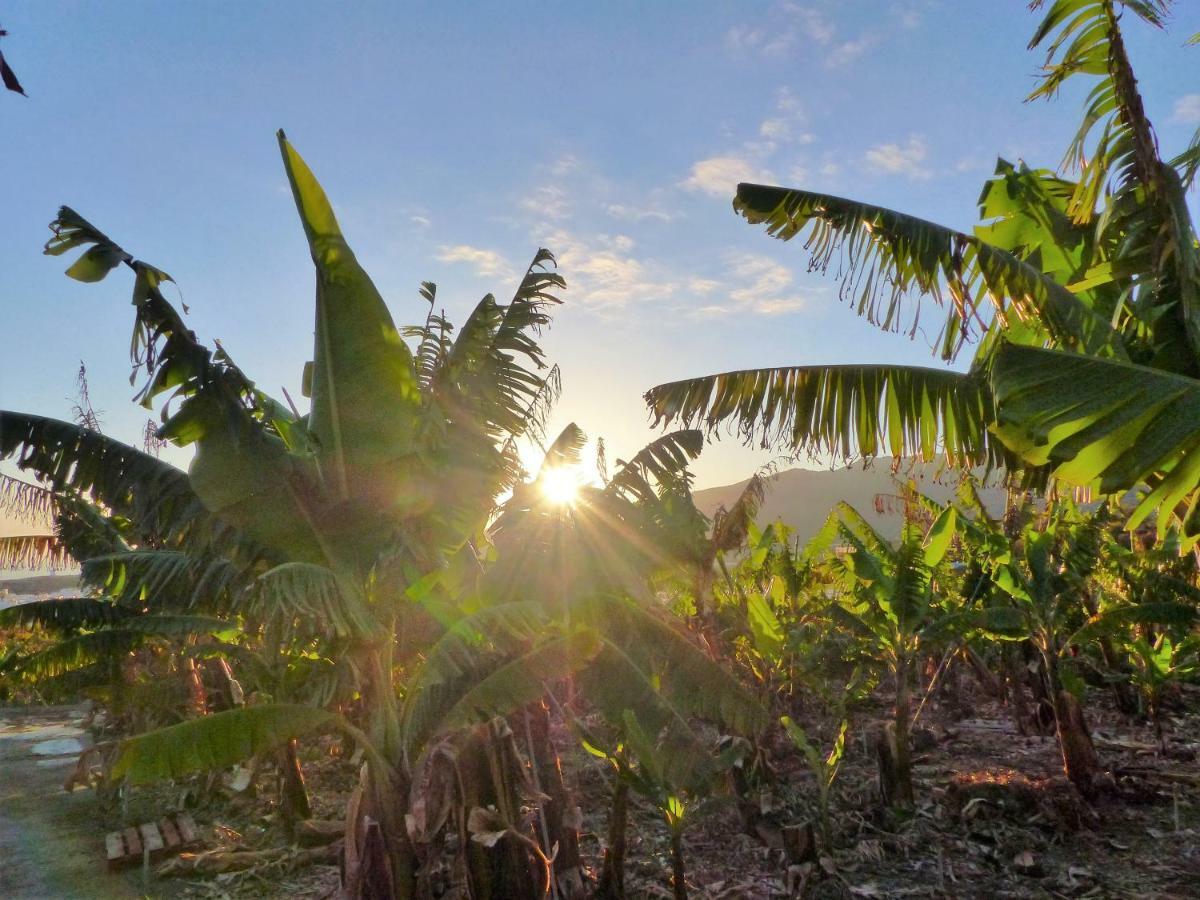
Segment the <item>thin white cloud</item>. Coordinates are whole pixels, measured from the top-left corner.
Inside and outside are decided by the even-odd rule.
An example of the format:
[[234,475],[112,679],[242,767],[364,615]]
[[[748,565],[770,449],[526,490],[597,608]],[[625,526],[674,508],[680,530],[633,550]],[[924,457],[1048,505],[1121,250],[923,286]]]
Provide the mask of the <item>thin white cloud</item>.
[[728,154],[700,160],[693,165],[688,176],[682,183],[683,188],[693,191],[699,191],[716,197],[733,198],[738,182],[770,182],[773,178],[769,172],[751,159],[735,154]]
[[717,197],[729,199],[739,182],[772,182],[774,178],[768,163],[784,149],[813,142],[812,135],[801,130],[806,120],[801,104],[791,89],[785,86],[776,91],[769,115],[761,121],[754,139],[744,140],[734,149],[699,160],[693,164],[690,171],[680,185],[688,190],[698,191]]
[[549,220],[558,220],[570,217],[570,206],[566,190],[557,184],[547,184],[538,187],[529,195],[521,199],[520,206],[527,211]]
[[685,310],[690,317],[705,319],[734,314],[779,315],[797,311],[806,305],[805,298],[795,290],[793,273],[789,269],[766,257],[755,254],[744,253],[729,257],[728,266],[729,281],[705,283],[705,292],[691,291],[709,296],[723,290],[727,299],[724,303],[708,303]]
[[1172,121],[1187,124],[1195,124],[1200,123],[1200,93],[1186,94],[1175,101]]
[[918,7],[916,3],[909,0],[906,2],[897,2],[892,5],[892,12],[898,19],[902,27],[906,29],[915,29],[921,24],[922,18],[922,12]]
[[783,9],[793,16],[804,36],[810,40],[823,45],[831,43],[836,35],[836,28],[826,15],[813,4],[807,3],[786,2],[782,4]]
[[831,47],[825,58],[826,65],[830,67],[844,66],[859,58],[864,52],[874,45],[877,41],[873,36],[865,35],[856,39],[838,43],[836,46]]
[[751,52],[767,56],[779,56],[791,49],[797,36],[793,29],[762,28],[745,25],[735,25],[726,32],[725,39],[726,46],[737,55],[746,54]]
[[579,171],[582,167],[582,162],[578,157],[573,154],[563,154],[549,166],[549,171],[551,175],[561,178]]
[[872,148],[865,153],[865,161],[871,170],[878,173],[894,175],[903,175],[915,180],[929,179],[931,173],[923,165],[928,153],[928,149],[923,139],[918,136],[911,136],[904,145],[893,143],[882,144]]
[[427,228],[431,225],[431,221],[427,216],[421,215],[410,215],[410,221],[415,225],[421,228]]
[[444,245],[439,247],[436,257],[438,261],[449,263],[461,263],[471,266],[477,275],[507,279],[515,278],[515,270],[503,256],[496,251],[461,244],[457,245]]
[[756,151],[768,155],[780,145],[790,143],[811,143],[812,135],[802,130],[807,121],[802,106],[792,90],[785,86],[776,90],[771,114],[761,122],[757,134],[763,141],[755,143],[749,142],[743,147],[748,151]]
[[671,221],[675,216],[671,213],[655,208],[645,208],[623,204],[607,204],[604,209],[607,215],[613,218],[626,221],[637,222],[648,220],[656,220],[666,222]]
[[[847,38],[839,34],[838,26],[826,11],[828,4],[811,2],[796,2],[785,0],[776,4],[769,11],[764,24],[738,24],[728,30],[725,36],[726,46],[737,55],[752,53],[768,56],[777,56],[802,50],[819,49],[825,65],[832,67],[844,65],[854,60],[878,40],[873,34]],[[912,14],[901,12],[901,21],[907,28],[910,21],[914,23],[920,19]]]
[[790,126],[786,119],[780,118],[768,118],[761,123],[759,131],[761,136],[770,140],[784,140],[790,137]]
[[653,302],[674,295],[679,285],[656,264],[640,259],[633,254],[634,242],[626,235],[585,235],[563,229],[545,236],[545,245],[554,249],[561,273],[567,278],[571,300],[593,311],[605,312],[619,310],[632,302]]

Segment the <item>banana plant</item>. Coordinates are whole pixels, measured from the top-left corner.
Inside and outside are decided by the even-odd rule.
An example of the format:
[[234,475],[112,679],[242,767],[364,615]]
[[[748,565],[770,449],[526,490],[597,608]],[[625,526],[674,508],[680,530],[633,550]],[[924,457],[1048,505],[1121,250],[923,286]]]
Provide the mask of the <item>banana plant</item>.
[[780,722],[796,748],[800,750],[817,782],[818,793],[817,804],[821,838],[827,853],[833,850],[833,834],[830,801],[833,784],[837,777],[846,747],[846,739],[850,724],[843,711],[832,746],[823,756],[817,746],[812,743],[806,731],[789,717],[781,717]]
[[[912,520],[906,520],[899,543],[894,545],[881,535],[852,507],[842,502],[835,508],[821,532],[810,543],[807,552],[815,557],[835,552],[833,563],[842,584],[830,607],[833,621],[857,637],[865,662],[883,661],[894,686],[893,721],[879,740],[881,791],[885,804],[905,808],[914,802],[910,755],[911,688],[917,659],[930,640],[942,635],[954,617],[940,597],[939,580],[947,577],[942,568],[955,533],[957,510],[952,506],[945,507],[925,530]],[[835,542],[841,542],[846,551],[839,555],[835,550]]]
[[[751,737],[766,725],[766,712],[729,672],[706,654],[687,625],[662,606],[656,589],[663,579],[673,580],[692,560],[694,526],[703,524],[691,498],[687,464],[702,448],[699,432],[677,432],[659,437],[626,461],[618,460],[613,476],[598,484],[581,486],[573,503],[556,502],[543,488],[554,472],[578,463],[585,436],[571,425],[550,445],[536,479],[517,487],[491,529],[498,557],[483,578],[483,592],[498,613],[534,599],[547,619],[592,629],[602,642],[595,660],[563,685],[569,696],[567,709],[592,708],[612,727],[622,731],[626,712],[633,712],[653,741],[671,733],[678,762],[704,760],[711,755],[694,733],[689,720],[698,717]],[[623,841],[624,825],[621,817],[628,791],[618,764],[611,831]],[[618,855],[606,864],[608,890],[617,890],[623,878]],[[570,846],[570,835],[564,832],[559,851]],[[548,834],[561,831],[550,821]]]
[[[0,453],[59,493],[81,493],[128,520],[141,548],[236,559],[255,580],[271,571],[287,590],[261,589],[261,599],[293,623],[320,609],[350,644],[346,653],[361,674],[368,731],[378,752],[367,764],[368,791],[357,815],[378,821],[394,881],[383,889],[400,897],[414,896],[413,856],[397,797],[409,796],[394,681],[422,647],[404,644],[411,634],[438,633],[433,601],[461,593],[458,581],[485,544],[484,531],[499,498],[518,479],[518,442],[537,433],[558,390],[558,372],[546,363],[537,339],[564,284],[548,251],[538,253],[509,304],[485,296],[457,332],[433,312],[433,287],[422,287],[429,310],[424,323],[402,334],[344,238],[324,191],[282,132],[278,142],[316,271],[315,345],[302,382],[311,407],[306,414],[261,392],[221,347],[205,347],[164,294],[169,274],[137,258],[73,210],[61,208],[45,252],[54,255],[84,249],[67,273],[80,281],[98,282],[122,265],[133,273],[135,321],[132,354],[142,404],[163,406],[162,438],[195,451],[188,472],[97,433],[63,422],[8,411],[0,412]],[[264,712],[265,730],[284,743],[297,735]],[[232,601],[247,604],[255,592],[237,591]],[[215,729],[213,744],[227,736]]]
[[1164,688],[1200,673],[1200,638],[1193,635],[1175,641],[1168,633],[1162,631],[1151,641],[1141,634],[1129,642],[1128,646],[1135,664],[1133,670],[1133,680],[1145,699],[1147,710],[1155,731],[1160,753],[1166,753],[1167,743],[1162,721],[1161,701]]
[[[316,178],[281,132],[278,140],[318,277],[314,357],[303,376],[310,412],[274,400],[257,388],[222,349],[203,346],[162,292],[170,276],[136,258],[72,210],[61,209],[47,253],[88,248],[67,272],[81,281],[99,281],[122,264],[134,273],[134,367],[145,376],[138,398],[149,406],[166,398],[161,436],[196,451],[188,473],[87,429],[16,413],[0,412],[0,451],[60,493],[79,493],[127,518],[138,538],[133,553],[88,562],[122,591],[141,596],[168,583],[193,596],[220,560],[233,560],[240,579],[226,594],[226,611],[253,620],[269,644],[297,634],[338,642],[358,677],[366,720],[354,739],[368,748],[362,794],[349,811],[348,860],[383,854],[363,870],[386,875],[382,884],[355,883],[355,891],[407,898],[421,895],[419,854],[404,823],[419,794],[416,779],[436,744],[542,699],[548,686],[574,675],[592,701],[619,687],[627,707],[661,704],[753,732],[763,717],[731,676],[703,656],[680,623],[665,620],[648,601],[646,571],[666,562],[654,543],[670,518],[681,464],[699,451],[700,434],[691,432],[656,441],[623,465],[592,503],[579,506],[582,571],[599,573],[579,603],[549,582],[533,585],[555,613],[534,632],[509,603],[490,604],[480,578],[494,559],[492,585],[503,584],[506,569],[529,575],[532,559],[520,542],[505,547],[505,530],[531,491],[520,482],[519,442],[537,438],[560,384],[536,340],[564,283],[549,252],[539,251],[510,304],[486,296],[458,330],[434,312],[435,286],[424,284],[425,323],[401,331],[350,250]],[[134,780],[234,761],[244,752],[282,746],[317,727],[357,728],[318,708],[275,701],[205,717],[182,731],[131,737],[117,770]],[[493,795],[513,810],[510,779],[502,772],[472,796]],[[493,884],[500,895],[522,894],[529,881]],[[550,449],[567,458],[576,437],[569,433]],[[501,753],[494,733],[475,759]],[[238,727],[252,729],[254,740],[229,742]],[[512,488],[508,510],[495,521],[499,499]],[[173,755],[170,744],[185,739],[193,745]],[[155,767],[155,753],[175,761]],[[168,578],[176,565],[188,577]],[[677,677],[662,678],[668,661]]]
[[972,544],[969,551],[987,556],[992,584],[1009,602],[993,603],[967,618],[997,637],[1031,641],[1039,654],[1047,697],[1052,708],[1065,775],[1086,795],[1095,792],[1101,768],[1077,694],[1083,688],[1062,664],[1063,660],[1095,640],[1104,640],[1123,633],[1134,623],[1190,623],[1195,618],[1195,606],[1174,600],[1158,600],[1149,603],[1109,602],[1090,610],[1083,600],[1091,591],[1104,552],[1112,552],[1108,534],[1114,517],[1104,506],[1085,514],[1072,502],[1061,497],[1045,509],[1028,516],[1024,526],[1008,543],[992,530],[989,548]]
[[1132,528],[1158,509],[1160,532],[1177,516],[1189,542],[1200,536],[1200,271],[1200,251],[1185,194],[1200,165],[1200,138],[1165,160],[1142,101],[1122,31],[1130,22],[1163,28],[1170,9],[1168,0],[1053,0],[1034,34],[1029,47],[1049,45],[1040,83],[1029,99],[1054,97],[1067,81],[1091,81],[1082,120],[1058,173],[999,161],[979,200],[981,223],[969,234],[876,205],[809,191],[751,184],[738,185],[734,210],[781,241],[801,238],[812,270],[839,272],[842,298],[873,325],[911,335],[929,327],[931,303],[942,321],[934,349],[949,364],[972,342],[979,344],[968,370],[878,365],[798,366],[729,372],[659,385],[645,395],[657,423],[735,428],[745,439],[833,455],[948,457],[954,464],[1025,469],[1032,484],[1053,477],[1114,494],[1144,481],[1152,488],[1129,521]]
[[733,745],[719,751],[706,748],[700,738],[681,721],[670,723],[662,730],[641,720],[632,709],[625,709],[607,740],[576,721],[574,725],[587,752],[611,764],[614,774],[614,790],[608,843],[597,896],[614,900],[625,897],[624,872],[625,831],[629,791],[633,790],[651,803],[662,817],[670,836],[673,896],[678,900],[688,898],[683,838],[689,825],[724,802],[716,792],[722,775],[737,763],[741,750]]

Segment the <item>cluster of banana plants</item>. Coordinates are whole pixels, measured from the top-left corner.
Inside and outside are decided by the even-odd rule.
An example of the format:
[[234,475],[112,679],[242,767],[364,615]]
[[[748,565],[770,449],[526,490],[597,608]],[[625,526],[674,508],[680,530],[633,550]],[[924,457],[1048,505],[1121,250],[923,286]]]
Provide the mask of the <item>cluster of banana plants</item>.
[[[415,898],[431,892],[448,834],[458,831],[458,873],[476,897],[582,894],[582,871],[567,793],[549,733],[549,716],[600,716],[623,734],[637,783],[656,783],[673,798],[710,789],[721,768],[699,719],[752,736],[767,722],[760,704],[657,599],[656,582],[712,564],[711,553],[692,533],[705,522],[691,502],[688,464],[702,448],[699,431],[670,433],[652,443],[567,507],[548,502],[541,481],[577,461],[585,437],[572,425],[545,448],[545,462],[533,477],[521,466],[521,445],[539,446],[560,382],[537,341],[564,284],[548,251],[538,251],[510,303],[484,297],[458,329],[436,310],[436,286],[424,284],[425,322],[401,330],[343,237],[326,195],[282,132],[279,146],[316,269],[315,347],[303,379],[308,413],[261,391],[221,348],[202,344],[162,291],[171,277],[134,256],[68,207],[59,211],[47,254],[84,249],[67,274],[97,282],[122,265],[134,275],[133,365],[142,404],[162,407],[158,437],[194,452],[187,472],[83,425],[0,411],[0,454],[39,481],[21,494],[45,491],[60,522],[57,551],[80,561],[94,597],[18,607],[8,618],[62,627],[63,639],[41,655],[13,662],[12,671],[33,679],[106,662],[119,668],[151,640],[172,638],[171,657],[192,673],[197,659],[219,659],[253,702],[222,710],[197,702],[170,726],[125,738],[109,775],[133,785],[234,764],[252,755],[279,755],[294,787],[303,785],[295,743],[318,730],[338,730],[363,751],[363,779],[348,809],[347,894]],[[91,515],[87,538],[68,539],[67,519]],[[287,792],[297,816],[308,810],[301,790]],[[675,891],[686,891],[681,860]],[[678,838],[682,816],[667,817]]]
[[[847,738],[869,715],[863,700],[872,693],[889,698],[888,722],[876,739],[882,803],[902,809],[913,804],[909,729],[955,665],[977,677],[981,691],[1009,702],[1020,730],[1047,729],[1057,737],[1065,775],[1088,797],[1108,783],[1084,716],[1089,684],[1131,701],[1117,709],[1153,724],[1161,747],[1167,747],[1160,719],[1162,702],[1178,683],[1197,676],[1197,614],[1200,609],[1194,556],[1180,554],[1178,542],[1154,543],[1152,536],[1130,539],[1121,511],[1104,502],[1081,506],[1064,496],[1047,500],[1019,490],[1010,490],[1005,514],[996,517],[982,500],[977,481],[966,479],[951,502],[938,504],[903,484],[899,493],[904,519],[898,540],[888,539],[854,508],[841,503],[807,545],[797,546],[783,525],[751,530],[746,552],[714,584],[723,642],[732,649],[734,663],[775,713],[808,763],[816,782],[815,816],[827,844],[834,840],[829,809]],[[803,683],[801,696],[778,685]]]
[[[566,285],[550,252],[539,249],[508,302],[486,295],[458,327],[439,312],[435,284],[422,284],[423,321],[400,328],[345,238],[320,183],[281,131],[278,142],[315,271],[314,347],[301,379],[307,410],[263,392],[220,346],[202,343],[167,297],[168,273],[138,258],[67,206],[58,211],[46,254],[79,252],[67,275],[95,283],[124,267],[133,277],[133,378],[139,403],[161,413],[156,437],[193,453],[187,472],[80,423],[0,410],[0,454],[34,480],[0,482],[0,501],[51,514],[56,534],[0,543],[0,564],[48,558],[80,561],[88,595],[0,611],[0,628],[41,628],[49,645],[3,658],[0,676],[28,684],[88,677],[125,728],[108,776],[133,786],[271,756],[282,770],[288,818],[308,814],[297,743],[322,730],[341,732],[365,760],[347,811],[346,896],[429,897],[448,866],[474,897],[579,896],[586,890],[573,804],[550,732],[560,720],[611,770],[613,797],[600,895],[624,897],[624,846],[632,791],[659,811],[671,837],[674,895],[686,896],[685,829],[707,807],[775,716],[814,770],[823,841],[833,843],[833,787],[862,695],[882,685],[890,719],[877,741],[884,803],[903,808],[915,802],[908,732],[947,665],[967,661],[982,678],[1006,671],[1014,709],[1033,691],[1057,734],[1066,775],[1086,793],[1103,781],[1081,702],[1089,679],[1113,690],[1125,712],[1148,715],[1165,748],[1164,708],[1174,684],[1197,674],[1195,543],[1199,534],[1200,254],[1183,193],[1200,167],[1200,143],[1162,160],[1133,77],[1119,15],[1161,26],[1168,4],[1159,0],[1055,0],[1031,43],[1051,42],[1040,97],[1076,76],[1096,79],[1070,158],[1077,178],[1000,161],[980,200],[981,225],[968,235],[876,206],[795,189],[740,185],[734,208],[784,241],[805,233],[815,269],[844,261],[845,288],[860,313],[893,330],[931,301],[946,313],[937,349],[948,363],[973,339],[979,347],[968,372],[866,365],[740,371],[658,386],[646,396],[657,421],[678,425],[562,505],[543,487],[580,458],[586,438],[574,425],[548,442],[544,430],[561,385],[538,340]],[[756,525],[768,473],[756,474],[736,503],[707,519],[695,505],[688,468],[710,431],[730,422],[748,439],[839,455],[944,456],[959,466],[1002,466],[1017,485],[1005,518],[991,516],[971,484],[949,505],[906,493],[904,527],[894,542],[845,504],[803,549],[783,525]],[[1087,484],[1113,499],[1093,510],[1027,493],[1062,482]],[[797,723],[802,693],[826,695],[831,749]],[[1157,511],[1157,547],[1121,537]],[[181,689],[150,714],[145,695],[169,676]],[[752,739],[718,751],[704,722]],[[545,458],[535,473],[521,463],[534,447]]]

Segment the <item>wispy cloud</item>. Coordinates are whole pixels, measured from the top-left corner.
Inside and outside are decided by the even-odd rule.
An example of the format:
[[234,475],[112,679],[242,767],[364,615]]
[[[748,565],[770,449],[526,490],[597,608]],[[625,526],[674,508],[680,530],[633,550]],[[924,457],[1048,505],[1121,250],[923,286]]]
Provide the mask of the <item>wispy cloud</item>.
[[[865,34],[854,37],[847,37],[841,34],[837,25],[826,11],[828,4],[819,2],[796,2],[784,0],[775,4],[768,14],[766,24],[738,24],[729,29],[725,36],[726,47],[732,52],[739,55],[751,53],[767,56],[780,56],[801,47],[818,50],[825,65],[831,67],[846,66],[879,40],[876,36]],[[910,15],[900,18],[904,22],[912,19]]]
[[803,298],[794,292],[792,271],[766,257],[755,254],[742,254],[732,260],[731,272],[741,286],[730,291],[729,297],[740,308],[771,315],[798,310],[805,304]]
[[865,158],[868,168],[877,173],[906,176],[911,179],[922,180],[929,178],[931,174],[923,165],[928,153],[927,146],[922,138],[914,135],[910,137],[905,144],[889,143],[877,145],[866,152]]
[[[683,190],[730,199],[739,180],[773,180],[762,160],[781,146],[800,142],[799,127],[804,123],[800,105],[790,91],[782,90],[773,98],[770,117],[784,120],[789,127],[774,134],[775,140],[745,141],[734,151],[697,161],[685,179],[669,187],[637,191],[605,176],[586,161],[571,157],[533,167],[533,185],[511,222],[527,239],[553,250],[569,288],[565,296],[571,307],[602,318],[619,317],[628,309],[656,308],[690,318],[741,315],[778,315],[799,309],[804,305],[790,270],[762,256],[732,255],[698,262],[689,254],[678,254],[671,249],[670,230],[657,227],[682,215],[671,206]],[[505,257],[491,249],[462,244],[441,246],[438,259],[468,265],[481,276],[500,277],[515,269]]]
[[636,242],[627,235],[583,234],[562,229],[545,236],[545,244],[554,249],[561,270],[567,278],[571,297],[589,309],[603,313],[618,311],[634,301],[641,303],[661,301],[676,293],[679,283],[659,264],[639,258],[634,253]]
[[848,65],[877,43],[877,38],[870,35],[864,35],[859,38],[840,42],[830,47],[825,58],[826,65],[833,67]]
[[1195,93],[1185,95],[1177,99],[1174,106],[1172,121],[1187,124],[1193,124],[1200,123],[1200,94]]
[[497,251],[461,244],[457,245],[444,245],[439,247],[436,257],[438,261],[449,263],[462,263],[470,266],[477,275],[509,280],[515,278],[515,268]]
[[897,18],[903,28],[908,29],[916,29],[922,22],[922,10],[916,0],[902,0],[902,2],[895,2],[892,6],[892,12]]
[[632,222],[639,222],[649,220],[656,220],[664,222],[668,222],[675,218],[675,214],[656,208],[645,207],[623,204],[609,204],[604,207],[605,214],[615,219]]
[[796,37],[793,30],[778,30],[742,25],[735,25],[726,33],[725,40],[726,46],[735,53],[740,54],[751,52],[768,56],[779,56],[791,49]]
[[[753,138],[743,140],[733,149],[698,160],[680,184],[686,189],[726,199],[731,198],[738,182],[774,182],[771,162],[785,150],[812,143],[815,138],[803,129],[806,119],[801,105],[791,88],[783,87],[776,91],[769,113],[761,122]],[[798,164],[793,162],[791,167],[795,169]]]
[[522,198],[519,202],[521,208],[544,219],[556,221],[570,216],[570,206],[566,190],[557,184],[546,184],[539,186],[528,195]]
[[727,257],[725,269],[729,273],[725,280],[705,279],[700,291],[694,283],[689,283],[689,294],[705,296],[705,304],[686,307],[682,311],[690,318],[711,319],[725,316],[750,314],[772,316],[795,312],[805,307],[807,299],[795,288],[793,271],[767,257],[749,253],[740,253]]
[[771,182],[773,178],[770,172],[751,159],[735,154],[728,154],[701,159],[693,164],[689,174],[682,183],[683,187],[689,190],[702,192],[715,197],[733,198],[738,182]]

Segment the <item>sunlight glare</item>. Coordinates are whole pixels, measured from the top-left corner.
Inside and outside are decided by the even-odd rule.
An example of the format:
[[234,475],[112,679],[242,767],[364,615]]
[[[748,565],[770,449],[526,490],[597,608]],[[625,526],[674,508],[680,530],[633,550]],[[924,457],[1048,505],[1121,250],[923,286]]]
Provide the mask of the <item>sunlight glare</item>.
[[540,485],[544,496],[551,504],[568,506],[573,504],[577,499],[581,483],[581,474],[576,466],[552,468],[540,473]]

